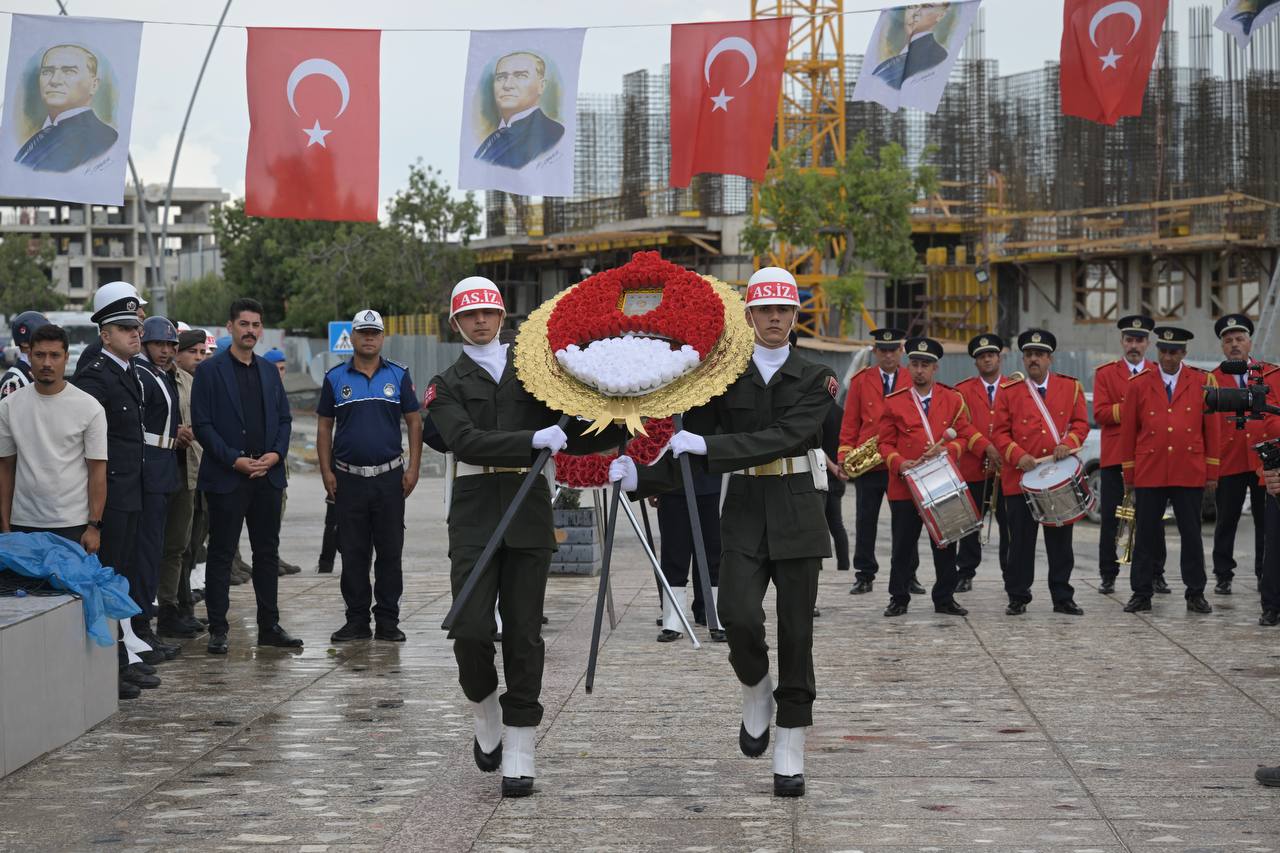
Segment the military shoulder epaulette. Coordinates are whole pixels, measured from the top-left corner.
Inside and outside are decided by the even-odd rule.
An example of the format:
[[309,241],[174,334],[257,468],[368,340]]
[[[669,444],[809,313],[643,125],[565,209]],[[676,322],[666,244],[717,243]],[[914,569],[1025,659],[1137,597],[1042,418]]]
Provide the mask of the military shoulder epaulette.
[[885,399],[896,396],[911,390],[912,386],[908,385],[909,386],[902,387],[895,390],[886,395]]
[[387,363],[403,370],[408,371],[408,366],[399,362],[389,359],[385,359]]
[[1021,384],[1026,380],[1022,379],[1010,378],[1008,379],[1002,380],[999,386],[1002,390]]
[[1141,376],[1146,375],[1149,371],[1148,367],[1144,366],[1143,368],[1135,373],[1128,377],[1128,381],[1132,381],[1137,378]]
[[1107,367],[1120,363],[1124,359],[1114,359],[1114,360],[1106,362],[1100,365],[1096,370],[1100,370]]
[[935,382],[935,386],[951,391],[958,393],[957,389],[953,386],[940,382]]
[[851,381],[869,370],[873,369],[876,365],[870,365],[856,371],[851,377]]
[[1067,380],[1078,383],[1080,380],[1076,377],[1062,373],[1057,373],[1056,375]]

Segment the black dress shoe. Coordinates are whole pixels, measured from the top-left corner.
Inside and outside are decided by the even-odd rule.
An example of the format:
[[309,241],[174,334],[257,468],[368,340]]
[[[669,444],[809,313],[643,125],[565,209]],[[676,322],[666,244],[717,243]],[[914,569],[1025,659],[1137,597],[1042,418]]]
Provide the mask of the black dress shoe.
[[1115,591],[1115,578],[1102,578],[1098,590],[1099,593],[1104,594],[1113,594]]
[[258,646],[271,646],[287,648],[301,648],[304,644],[302,639],[292,637],[278,624],[266,629],[259,629]]
[[710,637],[713,642],[722,643],[727,642],[727,637],[726,632],[722,629],[712,629],[710,632]]
[[663,629],[657,637],[657,642],[662,643],[669,643],[674,642],[683,638],[683,634],[672,630]]
[[1271,627],[1280,625],[1280,610],[1271,609],[1269,610],[1264,610],[1260,616],[1258,624],[1261,626]]
[[169,659],[163,652],[155,649],[150,649],[136,653],[141,660],[149,664],[155,665],[164,663]]
[[150,675],[155,675],[157,671],[155,667],[143,661],[140,661],[129,666],[137,671]]
[[496,748],[491,752],[485,753],[480,746],[477,740],[473,738],[473,755],[477,768],[483,772],[493,772],[500,768],[502,757],[502,744],[500,741]]
[[406,635],[395,625],[379,625],[375,628],[374,635],[374,639],[382,641],[393,642],[406,642]]
[[1154,592],[1160,594],[1170,594],[1171,590],[1163,576],[1158,576],[1154,579],[1153,586]]
[[908,604],[903,602],[892,601],[882,614],[886,617],[895,617],[903,615],[908,612]]
[[163,607],[157,619],[157,632],[162,635],[182,639],[192,639],[200,634],[198,626],[194,627],[187,622],[183,614],[173,607]]
[[968,610],[962,607],[953,600],[942,604],[934,604],[935,613],[947,615],[964,616],[968,615]]
[[1084,615],[1083,609],[1076,604],[1073,600],[1068,599],[1063,601],[1055,602],[1053,608],[1054,613],[1061,613],[1076,616]]
[[138,698],[141,694],[141,689],[136,685],[122,679],[118,681],[118,700],[129,700]]
[[1194,595],[1186,598],[1186,606],[1188,611],[1203,614],[1207,614],[1212,613],[1213,608],[1202,595]]
[[1018,601],[1010,601],[1005,610],[1006,615],[1012,616],[1025,614],[1027,610],[1026,602]]
[[209,638],[207,646],[207,650],[208,654],[224,655],[228,653],[228,642],[226,633],[212,633]]
[[1218,595],[1232,595],[1232,581],[1228,580],[1224,580],[1218,582],[1215,586],[1214,593]]
[[533,786],[534,780],[532,777],[504,777],[502,778],[501,795],[504,798],[519,798],[526,797],[532,794],[534,790]]
[[850,594],[857,595],[869,593],[873,591],[873,581],[869,580],[857,580],[850,590]]
[[774,773],[774,796],[779,797],[800,797],[805,795],[805,779],[803,773],[792,776],[786,776]]
[[926,592],[925,588],[919,583],[917,579],[912,578],[908,587],[909,592],[914,595],[924,595]]
[[957,593],[969,592],[972,591],[972,579],[968,578],[961,578],[957,583],[955,591]]
[[347,622],[343,627],[336,631],[331,636],[331,642],[336,643],[371,639],[373,635],[371,630],[368,624],[360,624]]
[[1151,611],[1152,607],[1150,598],[1143,596],[1133,595],[1123,608],[1124,612],[1131,613]]
[[1255,773],[1255,777],[1258,782],[1266,786],[1273,787],[1280,787],[1280,765],[1273,767],[1259,767]]
[[129,683],[141,689],[153,689],[160,686],[162,680],[156,675],[146,673],[136,669],[131,665],[121,669],[119,676],[121,681]]
[[152,650],[159,652],[163,655],[165,660],[171,660],[180,654],[181,650],[180,645],[165,643],[153,632],[149,630],[144,633],[135,632],[139,638],[151,646]]
[[752,737],[745,728],[745,724],[740,724],[739,743],[741,752],[748,757],[756,758],[764,754],[768,747],[770,732],[768,727],[760,737]]

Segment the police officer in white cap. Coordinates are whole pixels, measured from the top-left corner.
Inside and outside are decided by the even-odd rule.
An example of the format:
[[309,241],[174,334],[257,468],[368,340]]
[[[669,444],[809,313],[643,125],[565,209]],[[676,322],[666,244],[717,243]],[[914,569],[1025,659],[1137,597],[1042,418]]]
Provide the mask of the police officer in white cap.
[[[490,280],[477,276],[461,280],[452,291],[449,326],[465,341],[461,357],[427,385],[422,404],[448,450],[456,456],[456,479],[447,516],[452,590],[457,595],[540,449],[584,453],[617,446],[620,435],[611,429],[591,440],[580,439],[580,423],[567,432],[557,424],[558,415],[528,393],[515,375],[512,347],[498,340],[506,309],[500,291]],[[535,775],[534,737],[544,711],[539,699],[545,655],[541,633],[544,594],[552,554],[556,548],[549,489],[545,478],[539,478],[516,514],[490,566],[451,629],[460,682],[474,714],[473,756],[480,771],[502,770],[502,796],[521,797],[532,794]],[[502,619],[503,670],[507,691],[500,697],[495,663],[495,599]],[[339,536],[346,536],[340,521]]]
[[[748,282],[745,319],[755,332],[755,347],[748,369],[719,397],[687,415],[684,430],[671,437],[672,456],[687,453],[697,457],[697,467],[713,474],[731,474],[721,517],[722,558],[717,612],[728,637],[731,664],[742,686],[743,702],[738,744],[745,755],[756,758],[766,751],[776,701],[777,735],[773,753],[774,795],[792,797],[804,795],[804,744],[816,691],[812,657],[813,614],[822,559],[831,555],[825,516],[826,463],[821,451],[822,427],[839,386],[830,368],[806,361],[788,343],[800,306],[797,283],[790,272],[776,267],[757,270]],[[611,465],[610,478],[641,497],[673,487],[680,468],[670,459],[639,471],[630,457],[622,456]],[[773,690],[762,603],[771,580],[777,592],[778,688]]]
[[35,330],[49,323],[43,314],[33,311],[25,311],[15,316],[11,322],[11,330],[12,344],[18,348],[17,361],[0,376],[0,400],[21,388],[34,382],[28,356],[31,337]]
[[[385,324],[379,312],[368,309],[357,312],[352,322],[353,358],[326,373],[317,407],[317,456],[326,491],[336,506],[339,549],[342,555],[341,589],[346,607],[346,624],[331,636],[333,643],[373,638],[400,643],[406,639],[399,627],[399,602],[403,586],[401,560],[404,537],[405,500],[417,485],[422,448],[420,406],[408,367],[382,357]],[[409,455],[407,466],[403,455],[401,422],[407,426]],[[369,577],[371,563],[375,578],[371,588]],[[370,631],[371,612],[377,629]]]

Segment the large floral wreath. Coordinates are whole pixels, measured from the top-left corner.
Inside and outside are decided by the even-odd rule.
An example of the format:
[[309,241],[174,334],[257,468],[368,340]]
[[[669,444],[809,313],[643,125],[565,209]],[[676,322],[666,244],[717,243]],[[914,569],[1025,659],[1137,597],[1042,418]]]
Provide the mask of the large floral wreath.
[[[608,485],[608,469],[611,462],[617,457],[617,453],[576,456],[561,452],[555,455],[555,478],[558,483],[573,488],[599,488]],[[638,435],[627,444],[627,454],[640,465],[647,465],[655,461],[666,446],[674,432],[673,418],[651,419],[645,425],[647,435]]]

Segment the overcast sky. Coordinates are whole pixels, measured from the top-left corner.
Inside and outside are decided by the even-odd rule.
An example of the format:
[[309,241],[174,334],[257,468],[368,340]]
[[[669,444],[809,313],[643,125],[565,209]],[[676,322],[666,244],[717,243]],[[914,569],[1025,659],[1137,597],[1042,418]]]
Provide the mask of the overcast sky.
[[[222,186],[238,196],[243,192],[248,123],[244,76],[247,26],[458,29],[454,32],[383,32],[381,47],[381,195],[385,199],[404,183],[409,164],[419,157],[442,170],[450,185],[457,181],[459,129],[468,28],[563,27],[652,24],[634,29],[589,29],[585,42],[580,81],[580,92],[618,92],[623,74],[640,68],[657,69],[669,60],[669,27],[671,22],[743,19],[750,16],[750,0],[572,0],[459,2],[455,0],[364,0],[358,3],[327,0],[233,0],[227,23],[218,40],[187,133],[178,170],[179,185]],[[144,183],[165,182],[187,101],[213,30],[209,26],[145,25],[132,134],[132,153]],[[1063,0],[985,0],[987,55],[999,60],[1002,73],[1030,70],[1058,57]],[[222,10],[222,0],[92,0],[65,0],[71,15],[213,24]],[[848,53],[863,53],[876,18],[873,14],[846,14],[845,47]],[[56,1],[5,2],[6,12],[57,14]],[[1172,0],[1173,26],[1185,32],[1188,9],[1207,0]],[[7,55],[11,23],[10,14],[0,14],[0,45]],[[874,9],[882,5],[871,0],[846,0],[846,10]]]

